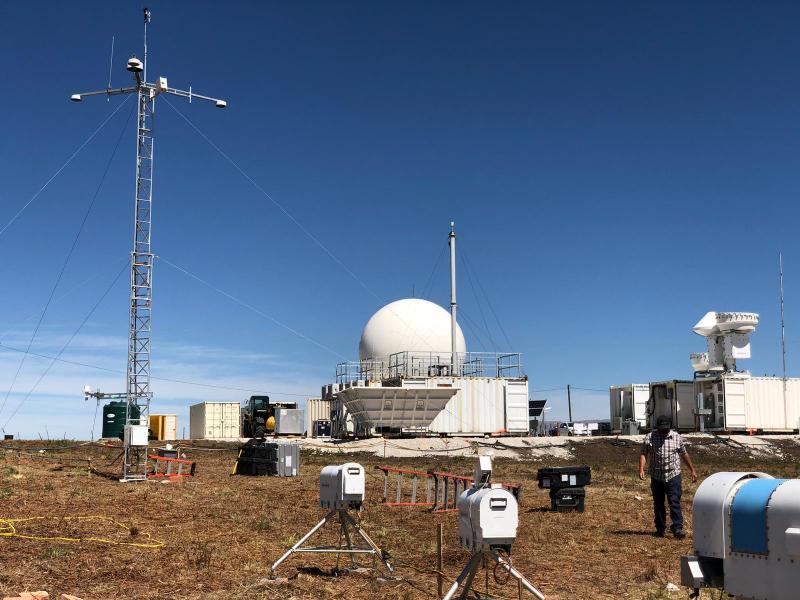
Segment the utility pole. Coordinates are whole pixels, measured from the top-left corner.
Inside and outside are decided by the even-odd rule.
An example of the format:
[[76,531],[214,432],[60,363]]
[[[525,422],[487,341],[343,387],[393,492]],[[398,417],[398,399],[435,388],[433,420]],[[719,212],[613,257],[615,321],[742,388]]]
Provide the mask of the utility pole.
[[455,252],[456,236],[454,232],[454,222],[450,222],[451,229],[449,235],[450,261],[450,272],[451,294],[450,308],[451,316],[451,376],[456,376],[458,372],[457,341],[457,315],[456,282],[456,256]]
[[[782,252],[779,252],[779,274],[780,296],[781,339],[782,360],[783,398],[785,420],[788,420],[789,411],[789,407],[787,403],[787,382],[786,361],[785,338],[784,309],[784,297],[783,274]],[[791,424],[793,429],[795,424]]]
[[571,423],[573,422],[572,415],[571,392],[571,387],[569,383],[567,386],[568,402],[569,422]]
[[71,95],[71,100],[79,102],[86,96],[106,96],[136,94],[138,100],[136,176],[133,242],[131,257],[127,382],[125,396],[127,400],[122,481],[141,481],[147,478],[147,453],[149,418],[149,407],[152,396],[150,385],[151,357],[151,330],[153,254],[151,250],[152,184],[153,178],[153,124],[156,97],[161,94],[169,94],[193,100],[212,101],[219,108],[225,108],[227,103],[223,100],[197,94],[190,89],[186,91],[169,87],[166,77],[159,77],[155,83],[147,81],[147,28],[151,18],[150,9],[144,8],[144,28],[143,61],[134,56],[128,60],[126,69],[134,76],[134,84],[128,87],[114,88]]

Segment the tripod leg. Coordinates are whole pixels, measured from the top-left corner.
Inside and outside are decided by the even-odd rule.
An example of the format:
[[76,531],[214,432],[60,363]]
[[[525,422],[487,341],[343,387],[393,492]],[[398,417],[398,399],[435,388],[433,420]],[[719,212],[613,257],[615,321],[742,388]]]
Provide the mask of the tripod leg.
[[477,572],[480,567],[483,557],[481,556],[479,560],[475,561],[472,569],[469,573],[464,584],[460,600],[465,600],[468,598],[472,585],[473,580]]
[[448,591],[442,599],[443,600],[451,600],[462,583],[475,568],[479,564],[481,557],[480,553],[473,554],[473,555],[468,563],[456,579]]
[[345,515],[348,521],[359,535],[375,552],[374,556],[378,556],[385,565],[390,573],[394,573],[394,569],[389,562],[384,556],[382,551],[379,546],[377,546],[360,526],[349,514],[345,513]]
[[520,573],[515,569],[505,560],[496,553],[492,552],[491,557],[509,573],[513,577],[518,580],[520,584],[524,587],[539,600],[545,600],[545,596],[536,588]]
[[[340,513],[340,522],[339,533],[337,543],[337,548],[341,549],[342,545],[343,531],[345,526]],[[340,565],[340,558],[341,554],[337,550],[336,557],[336,563],[335,572],[338,573]]]
[[[346,540],[348,550],[352,549],[352,542],[350,534],[348,527],[348,522],[346,519],[342,519],[342,531]],[[357,568],[358,566],[355,556],[356,555],[351,553],[350,556],[352,565]]]
[[328,520],[336,514],[336,511],[331,511],[316,525],[271,566],[271,570],[273,574],[279,565],[289,557],[294,552],[299,548],[317,531],[328,522]]

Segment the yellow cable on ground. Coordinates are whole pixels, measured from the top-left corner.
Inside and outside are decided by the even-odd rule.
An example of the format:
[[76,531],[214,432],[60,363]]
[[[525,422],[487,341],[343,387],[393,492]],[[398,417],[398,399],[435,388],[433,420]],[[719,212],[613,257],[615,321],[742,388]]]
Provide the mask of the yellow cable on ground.
[[152,549],[164,548],[164,542],[153,538],[149,533],[142,534],[147,541],[142,543],[122,541],[99,537],[88,537],[36,536],[19,533],[15,524],[47,520],[97,521],[105,521],[123,529],[130,534],[130,528],[110,517],[97,515],[89,516],[45,517],[40,516],[34,517],[12,519],[0,518],[0,537],[18,538],[43,541],[78,542],[93,542]]

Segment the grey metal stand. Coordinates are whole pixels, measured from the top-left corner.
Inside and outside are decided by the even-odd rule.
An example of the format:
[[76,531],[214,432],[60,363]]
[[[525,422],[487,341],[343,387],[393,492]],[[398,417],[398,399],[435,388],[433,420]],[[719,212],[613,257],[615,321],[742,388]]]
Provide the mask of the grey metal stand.
[[[498,564],[505,570],[535,597],[539,600],[545,600],[544,595],[529,582],[524,576],[511,566],[511,564],[500,556],[495,550],[482,550],[474,552],[466,566],[459,575],[441,600],[452,600],[460,586],[464,584],[463,590],[459,597],[460,600],[466,600],[469,596],[473,580],[484,559]],[[481,596],[483,599],[487,596]]]
[[[272,565],[271,570],[274,576],[277,567],[292,554],[298,552],[325,553],[335,553],[337,557],[336,569],[338,570],[340,556],[345,553],[350,555],[353,566],[357,566],[355,558],[357,554],[368,554],[372,556],[373,568],[376,564],[376,559],[380,559],[391,574],[394,570],[382,551],[371,539],[352,516],[345,509],[331,510],[331,511],[293,546]],[[302,547],[305,542],[327,523],[337,517],[340,525],[338,545],[333,546]],[[351,530],[363,539],[367,546],[353,546]],[[345,538],[345,546],[342,545],[342,538]]]

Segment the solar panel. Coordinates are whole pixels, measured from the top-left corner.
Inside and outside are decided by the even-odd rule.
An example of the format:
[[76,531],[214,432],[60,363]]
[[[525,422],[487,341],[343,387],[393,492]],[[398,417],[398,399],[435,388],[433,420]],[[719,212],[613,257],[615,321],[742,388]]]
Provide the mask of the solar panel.
[[529,400],[529,418],[537,418],[541,416],[544,410],[547,400]]

